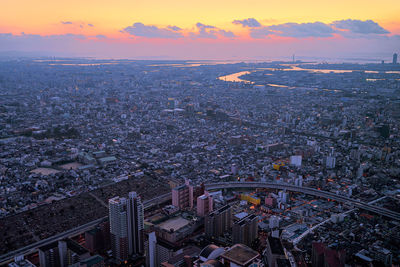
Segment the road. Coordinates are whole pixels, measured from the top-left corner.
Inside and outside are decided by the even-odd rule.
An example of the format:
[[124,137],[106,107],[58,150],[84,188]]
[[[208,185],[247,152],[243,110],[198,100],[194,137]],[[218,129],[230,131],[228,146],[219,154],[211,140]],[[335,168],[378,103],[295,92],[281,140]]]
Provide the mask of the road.
[[263,182],[224,182],[220,183],[206,184],[205,188],[209,190],[231,189],[236,188],[265,188],[272,189],[293,191],[324,198],[333,200],[344,203],[350,204],[357,208],[363,209],[395,220],[400,221],[400,213],[399,213],[380,207],[354,199],[345,196],[339,195],[329,192],[308,187],[304,187],[296,186],[292,184],[281,183]]
[[[396,212],[380,207],[373,205],[373,203],[366,203],[350,198],[329,192],[307,187],[301,187],[290,184],[280,183],[252,182],[225,182],[219,183],[206,184],[205,187],[208,190],[233,189],[236,188],[264,188],[281,190],[285,190],[307,194],[315,196],[334,200],[339,202],[351,204],[356,208],[364,209],[389,218],[400,221],[400,214]],[[19,255],[25,255],[34,252],[39,247],[67,237],[73,236],[86,231],[94,227],[101,222],[107,220],[108,216],[106,216],[93,221],[48,238],[0,256],[0,265],[1,265]],[[152,199],[143,202],[145,209],[147,209],[164,202],[171,200],[172,196],[170,192]]]

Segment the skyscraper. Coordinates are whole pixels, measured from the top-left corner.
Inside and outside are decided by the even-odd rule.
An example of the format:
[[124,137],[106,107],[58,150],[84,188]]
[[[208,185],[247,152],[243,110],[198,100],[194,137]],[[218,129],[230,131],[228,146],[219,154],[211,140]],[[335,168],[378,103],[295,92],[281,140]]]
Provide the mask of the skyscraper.
[[211,237],[217,237],[221,235],[225,232],[231,229],[232,221],[232,210],[231,206],[227,205],[224,206],[214,211],[205,217],[205,232],[206,236]]
[[233,232],[233,243],[239,243],[244,244],[250,246],[253,241],[257,238],[258,234],[258,227],[257,216],[253,214],[251,214],[238,221],[236,221],[233,225],[232,234]]
[[398,56],[397,53],[394,53],[393,55],[393,59],[392,63],[395,64],[397,64],[397,60]]
[[136,254],[143,254],[143,247],[144,241],[143,242],[144,219],[144,209],[141,200],[140,196],[138,196],[136,192],[129,192],[128,211],[128,241],[129,255]]
[[111,242],[113,254],[114,257],[120,260],[126,260],[129,255],[135,255],[143,253],[144,208],[140,198],[136,192],[129,192],[129,199],[117,197],[115,197],[109,200],[109,210],[110,228]]
[[126,198],[115,197],[109,200],[109,214],[110,226],[111,246],[114,258],[121,260],[126,260],[128,257],[128,231],[127,227],[128,222],[127,217],[127,202]]

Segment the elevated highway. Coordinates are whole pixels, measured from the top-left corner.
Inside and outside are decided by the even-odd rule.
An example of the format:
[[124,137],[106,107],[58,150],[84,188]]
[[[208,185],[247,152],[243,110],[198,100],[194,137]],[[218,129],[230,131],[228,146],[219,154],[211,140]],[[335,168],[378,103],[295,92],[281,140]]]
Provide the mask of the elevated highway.
[[390,210],[367,203],[351,198],[333,193],[308,187],[304,187],[296,186],[292,184],[281,183],[263,182],[224,182],[220,183],[205,184],[205,188],[208,190],[234,189],[241,188],[261,188],[283,190],[302,193],[319,197],[333,200],[344,203],[353,205],[355,208],[359,208],[387,217],[391,219],[400,221],[400,213],[395,212]]
[[[384,208],[373,205],[373,202],[369,203],[365,203],[358,200],[339,195],[329,192],[307,187],[302,187],[284,183],[252,182],[224,182],[220,183],[205,184],[205,188],[208,190],[235,189],[246,188],[261,188],[283,190],[302,193],[328,199],[334,200],[343,203],[351,204],[356,208],[362,209],[396,220],[400,221],[400,213],[395,212]],[[12,260],[16,256],[29,254],[36,251],[38,247],[49,244],[55,241],[82,233],[94,227],[98,224],[108,219],[108,216],[106,216],[64,232],[31,244],[25,247],[21,248],[0,256],[0,266]],[[172,196],[171,192],[143,202],[145,210],[171,200]]]

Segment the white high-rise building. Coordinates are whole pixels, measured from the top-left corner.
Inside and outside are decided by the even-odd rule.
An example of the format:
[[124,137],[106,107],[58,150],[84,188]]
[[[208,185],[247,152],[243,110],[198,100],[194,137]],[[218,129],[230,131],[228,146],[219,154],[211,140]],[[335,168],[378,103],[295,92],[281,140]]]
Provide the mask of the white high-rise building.
[[115,197],[109,200],[109,214],[110,228],[111,244],[113,255],[116,259],[122,260],[126,260],[128,257],[128,236],[127,221],[128,223],[127,216],[127,202],[126,198]]
[[134,192],[129,192],[129,199],[119,197],[115,197],[109,200],[109,210],[110,230],[112,251],[115,258],[121,260],[126,260],[131,255],[143,254],[144,209],[140,197]]
[[136,192],[130,192],[129,195],[128,206],[127,211],[128,209],[128,241],[129,255],[133,255],[142,254],[144,249],[143,231],[144,229],[144,209],[141,200],[140,196],[138,196]]

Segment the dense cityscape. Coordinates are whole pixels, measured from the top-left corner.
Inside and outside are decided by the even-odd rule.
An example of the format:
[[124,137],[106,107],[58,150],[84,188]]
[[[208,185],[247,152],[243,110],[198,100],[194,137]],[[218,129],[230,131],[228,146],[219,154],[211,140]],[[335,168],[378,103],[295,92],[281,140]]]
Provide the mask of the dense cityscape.
[[165,266],[400,266],[400,66],[394,53],[392,62],[372,63],[325,63],[298,61],[150,61],[71,58],[9,59],[0,61],[0,265],[16,266]]

